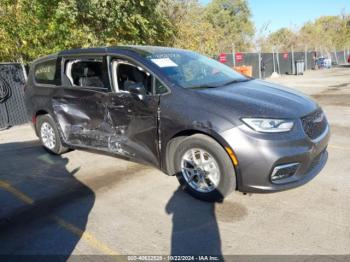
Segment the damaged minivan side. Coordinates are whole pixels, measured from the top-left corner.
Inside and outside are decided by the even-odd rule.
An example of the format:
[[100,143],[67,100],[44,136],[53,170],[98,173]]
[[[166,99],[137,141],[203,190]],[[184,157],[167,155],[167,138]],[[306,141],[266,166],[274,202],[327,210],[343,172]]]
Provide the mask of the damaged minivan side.
[[36,132],[46,150],[55,154],[62,154],[71,149],[91,149],[128,159],[153,165],[169,175],[176,175],[183,189],[197,198],[209,201],[220,201],[234,189],[244,192],[269,192],[285,190],[304,184],[320,172],[326,162],[329,131],[327,120],[322,110],[314,101],[302,94],[271,84],[243,76],[223,64],[193,52],[179,49],[145,46],[122,46],[114,47],[69,50],[38,59],[31,64],[26,91],[26,106]]

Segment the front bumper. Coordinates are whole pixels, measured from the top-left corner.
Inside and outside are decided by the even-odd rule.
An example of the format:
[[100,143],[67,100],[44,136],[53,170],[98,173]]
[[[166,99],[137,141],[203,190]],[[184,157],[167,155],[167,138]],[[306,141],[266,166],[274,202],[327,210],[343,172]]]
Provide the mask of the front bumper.
[[[237,175],[237,189],[242,192],[263,193],[281,191],[297,187],[306,183],[316,176],[326,164],[328,158],[327,147],[330,135],[329,125],[319,138],[312,140],[304,133],[300,122],[292,131],[287,133],[278,133],[274,134],[258,133],[243,125],[226,131],[221,134],[234,152],[238,160]],[[291,163],[299,163],[298,167],[293,176],[281,180],[277,182],[271,181],[271,175],[275,167]]]

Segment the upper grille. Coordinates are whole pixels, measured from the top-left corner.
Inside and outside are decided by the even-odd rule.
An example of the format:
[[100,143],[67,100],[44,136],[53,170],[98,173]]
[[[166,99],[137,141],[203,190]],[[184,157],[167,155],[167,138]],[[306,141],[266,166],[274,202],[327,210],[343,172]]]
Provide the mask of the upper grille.
[[302,118],[301,119],[304,131],[311,139],[315,139],[319,137],[325,130],[327,126],[327,121],[325,116],[322,110],[318,109],[312,113]]

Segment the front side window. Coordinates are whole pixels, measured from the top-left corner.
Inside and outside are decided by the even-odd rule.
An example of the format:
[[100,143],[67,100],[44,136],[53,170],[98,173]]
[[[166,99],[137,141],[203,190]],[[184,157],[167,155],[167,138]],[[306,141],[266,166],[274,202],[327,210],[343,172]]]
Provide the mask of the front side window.
[[56,60],[50,60],[41,63],[35,66],[34,74],[35,80],[37,83],[42,84],[47,84],[54,85],[58,84],[56,78]]
[[103,71],[103,63],[102,59],[98,59],[84,60],[77,59],[75,60],[70,60],[66,62],[65,74],[70,81],[72,86],[81,87],[86,87],[102,89],[108,89],[104,82]]
[[205,56],[193,52],[182,50],[177,50],[164,53],[156,53],[146,56],[146,58],[160,68],[161,72],[167,76],[171,80],[183,88],[196,88],[217,87],[226,85],[233,82],[247,81],[250,79],[238,73],[229,67]]
[[168,92],[168,91],[167,87],[163,84],[157,79],[155,81],[155,93],[158,94],[164,94]]
[[113,69],[115,74],[115,80],[117,87],[118,91],[129,91],[130,87],[138,86],[140,88],[144,88],[146,94],[152,94],[152,75],[146,71],[142,68],[125,61],[115,61]]

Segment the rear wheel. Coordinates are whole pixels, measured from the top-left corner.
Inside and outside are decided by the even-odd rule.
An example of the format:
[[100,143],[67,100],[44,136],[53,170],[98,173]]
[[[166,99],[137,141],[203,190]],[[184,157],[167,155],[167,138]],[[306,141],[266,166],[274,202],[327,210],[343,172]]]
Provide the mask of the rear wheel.
[[202,134],[197,134],[184,138],[181,142],[177,143],[177,147],[174,154],[174,167],[176,175],[183,189],[195,197],[207,201],[220,201],[232,191],[236,185],[235,170],[231,160],[226,152],[221,145],[211,138]]
[[54,121],[50,115],[42,115],[37,118],[36,127],[37,134],[38,134],[42,144],[45,148],[45,149],[51,153],[59,155],[64,153],[68,151],[69,150],[68,148],[63,146],[61,140],[57,127]]

